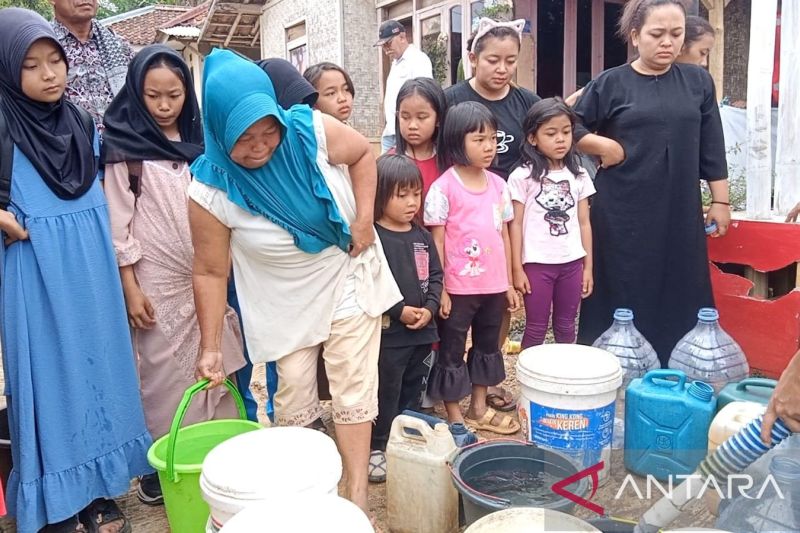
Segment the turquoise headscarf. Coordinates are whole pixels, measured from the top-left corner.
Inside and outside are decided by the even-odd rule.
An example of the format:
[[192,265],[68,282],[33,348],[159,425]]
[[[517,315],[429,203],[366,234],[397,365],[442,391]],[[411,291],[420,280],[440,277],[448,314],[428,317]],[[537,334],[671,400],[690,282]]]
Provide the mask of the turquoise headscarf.
[[[192,173],[198,181],[226,192],[229,200],[250,213],[267,218],[290,233],[299,249],[309,253],[317,253],[332,245],[346,251],[351,241],[349,226],[341,215],[317,163],[318,148],[311,109],[305,105],[297,105],[286,111],[278,105],[273,85],[266,73],[254,63],[229,51],[215,48],[205,61],[203,83],[203,108],[205,151],[191,166]],[[249,170],[232,161],[229,154],[239,137],[257,121],[269,115],[281,125],[281,141],[268,162],[259,169]]]

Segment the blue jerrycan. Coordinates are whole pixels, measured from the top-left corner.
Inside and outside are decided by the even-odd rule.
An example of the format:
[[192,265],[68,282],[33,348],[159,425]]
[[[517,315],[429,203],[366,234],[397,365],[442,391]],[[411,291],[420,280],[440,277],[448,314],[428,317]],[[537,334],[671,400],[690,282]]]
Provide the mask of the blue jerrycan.
[[626,469],[640,475],[651,475],[660,480],[667,480],[671,476],[692,474],[707,454],[708,431],[716,409],[716,400],[711,386],[701,381],[687,382],[687,377],[681,370],[652,370],[642,378],[634,379],[626,391],[625,419],[624,460]]

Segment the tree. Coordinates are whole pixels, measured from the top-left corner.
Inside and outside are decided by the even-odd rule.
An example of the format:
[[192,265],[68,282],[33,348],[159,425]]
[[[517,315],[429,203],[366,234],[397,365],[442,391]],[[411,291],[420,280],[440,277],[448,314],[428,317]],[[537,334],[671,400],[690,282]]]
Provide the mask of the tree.
[[38,13],[48,20],[52,19],[52,7],[48,0],[0,0],[0,8],[13,7],[19,7],[28,9]]

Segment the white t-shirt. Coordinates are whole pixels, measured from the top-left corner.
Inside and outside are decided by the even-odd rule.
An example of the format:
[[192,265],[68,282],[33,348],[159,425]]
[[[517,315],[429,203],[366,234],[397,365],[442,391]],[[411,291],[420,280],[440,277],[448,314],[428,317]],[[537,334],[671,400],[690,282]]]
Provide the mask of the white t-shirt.
[[400,89],[405,81],[419,77],[432,78],[432,64],[427,55],[413,44],[409,44],[401,57],[393,61],[385,86],[384,107],[386,124],[382,136],[395,135],[395,124],[396,102]]
[[[188,189],[189,196],[231,230],[231,254],[247,344],[251,360],[255,363],[274,361],[303,348],[320,344],[330,336],[331,322],[361,312],[375,318],[402,299],[376,234],[376,243],[354,258],[337,247],[331,246],[316,254],[309,254],[299,249],[287,231],[263,217],[251,214],[229,200],[225,192],[193,180]],[[342,216],[350,223],[355,219],[355,202],[350,179],[339,167],[329,164],[323,124],[320,112],[314,111],[314,123],[318,146],[317,162]]]
[[585,257],[586,253],[582,245],[578,215],[578,203],[596,192],[592,181],[583,167],[577,177],[566,167],[560,170],[552,170],[538,182],[530,178],[530,167],[524,166],[514,170],[509,177],[508,184],[512,200],[524,204],[522,259],[522,263],[563,264]]

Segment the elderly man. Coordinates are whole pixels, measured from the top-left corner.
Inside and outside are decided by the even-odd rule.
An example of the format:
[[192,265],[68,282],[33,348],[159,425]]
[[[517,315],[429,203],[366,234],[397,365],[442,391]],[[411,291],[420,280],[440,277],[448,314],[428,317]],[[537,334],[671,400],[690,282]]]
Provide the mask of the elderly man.
[[390,71],[385,85],[384,108],[386,123],[382,136],[382,151],[386,152],[394,147],[396,142],[395,122],[396,104],[397,97],[401,87],[405,81],[419,77],[432,78],[432,63],[426,54],[408,41],[405,27],[396,20],[388,20],[381,24],[379,31],[379,39],[374,46],[381,46],[384,52],[392,61]]
[[110,30],[102,26],[95,18],[98,6],[97,0],[50,0],[54,10],[54,19],[52,23],[57,37],[65,52],[70,66],[67,81],[66,95],[75,104],[89,111],[102,134],[103,116],[112,99],[124,85],[129,61],[135,55],[129,44]]

